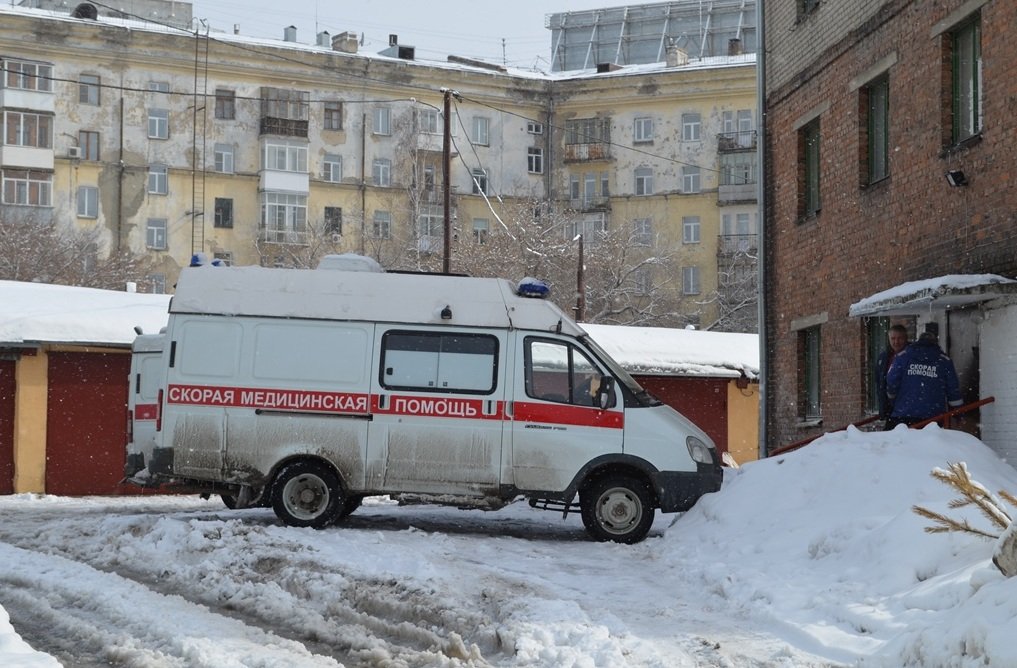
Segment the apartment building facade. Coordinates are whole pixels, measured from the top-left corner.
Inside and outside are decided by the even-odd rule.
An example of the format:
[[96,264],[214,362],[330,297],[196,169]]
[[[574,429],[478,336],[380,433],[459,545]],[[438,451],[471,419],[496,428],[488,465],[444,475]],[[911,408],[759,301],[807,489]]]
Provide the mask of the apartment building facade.
[[1017,39],[1007,27],[1017,18],[1017,6],[1003,0],[950,0],[930,4],[911,0],[861,0],[851,3],[797,0],[765,3],[765,256],[766,446],[773,449],[874,415],[876,406],[873,365],[891,324],[905,324],[913,338],[927,329],[938,330],[941,345],[955,361],[968,402],[991,396],[996,400],[968,419],[968,428],[1002,453],[1013,455],[1017,425],[1017,386],[1013,383],[1012,340],[1017,321],[1012,308],[1013,279],[1017,274],[1017,244],[1012,233],[1017,193],[1010,185],[1017,162],[1012,146],[1017,129],[1010,107],[1017,79],[1013,54]]
[[754,189],[754,57],[736,56],[542,76],[450,57],[449,62],[415,61],[412,48],[394,43],[380,54],[359,54],[355,35],[319,33],[314,44],[302,44],[289,28],[281,41],[185,30],[119,17],[79,17],[31,8],[3,7],[0,37],[4,74],[0,98],[6,128],[0,159],[3,176],[2,217],[66,221],[103,230],[104,253],[120,248],[147,255],[154,265],[148,290],[171,291],[176,276],[196,252],[237,264],[299,265],[326,252],[364,252],[392,269],[436,269],[443,243],[445,102],[449,102],[451,216],[455,238],[480,243],[499,230],[499,212],[506,202],[543,202],[553,215],[570,213],[560,237],[585,231],[592,241],[604,229],[633,229],[638,253],[659,255],[661,243],[681,262],[675,276],[641,278],[668,282],[680,307],[704,327],[718,318],[718,259],[725,244],[717,239],[725,230],[755,239],[754,200],[731,197]]

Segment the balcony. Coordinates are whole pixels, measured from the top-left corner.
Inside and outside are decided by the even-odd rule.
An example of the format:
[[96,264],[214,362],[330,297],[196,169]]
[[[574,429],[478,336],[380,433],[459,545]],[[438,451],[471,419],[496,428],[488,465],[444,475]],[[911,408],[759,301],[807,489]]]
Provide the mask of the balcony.
[[758,234],[742,234],[740,235],[718,235],[718,256],[732,256],[740,253],[745,254],[751,254],[758,251]]
[[757,184],[754,182],[729,185],[720,185],[718,188],[718,205],[744,204],[755,203],[757,200]]
[[757,146],[757,134],[755,130],[721,133],[717,135],[718,139],[718,152],[738,152],[755,150]]
[[569,207],[574,210],[579,211],[603,211],[610,208],[610,198],[606,196],[586,196],[578,198],[569,199]]
[[564,160],[566,163],[573,162],[604,161],[611,159],[610,144],[601,142],[593,143],[565,144],[565,151]]
[[307,232],[282,229],[278,230],[272,229],[261,229],[259,232],[259,241],[263,243],[268,243],[298,245],[307,245]]

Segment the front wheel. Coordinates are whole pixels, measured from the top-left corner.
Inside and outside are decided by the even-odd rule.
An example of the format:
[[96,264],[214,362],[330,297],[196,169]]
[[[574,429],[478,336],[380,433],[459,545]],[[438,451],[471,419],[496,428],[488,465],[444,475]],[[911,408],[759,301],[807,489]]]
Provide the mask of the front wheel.
[[649,531],[654,518],[653,502],[647,483],[636,478],[624,475],[608,475],[590,482],[580,493],[581,514],[584,525],[589,534],[597,540],[631,544],[643,540]]
[[335,521],[344,507],[344,498],[337,475],[325,466],[309,461],[302,461],[285,466],[277,475],[273,489],[272,507],[276,514],[287,526],[321,528]]

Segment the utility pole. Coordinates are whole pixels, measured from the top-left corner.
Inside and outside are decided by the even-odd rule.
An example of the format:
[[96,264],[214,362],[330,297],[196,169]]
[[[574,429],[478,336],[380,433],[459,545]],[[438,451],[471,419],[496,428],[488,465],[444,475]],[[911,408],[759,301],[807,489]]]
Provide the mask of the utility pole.
[[443,218],[443,238],[444,236],[442,271],[447,274],[451,272],[451,244],[452,236],[451,213],[451,186],[450,181],[451,145],[451,100],[452,96],[459,98],[458,92],[444,87],[440,89],[443,94]]

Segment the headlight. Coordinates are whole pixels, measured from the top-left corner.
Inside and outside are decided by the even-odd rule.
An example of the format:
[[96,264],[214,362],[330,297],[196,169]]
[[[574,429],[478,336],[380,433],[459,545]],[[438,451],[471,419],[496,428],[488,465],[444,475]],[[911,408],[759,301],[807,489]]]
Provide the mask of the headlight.
[[703,464],[711,464],[715,461],[711,452],[712,448],[700,439],[691,435],[686,438],[686,443],[691,457],[695,462]]

